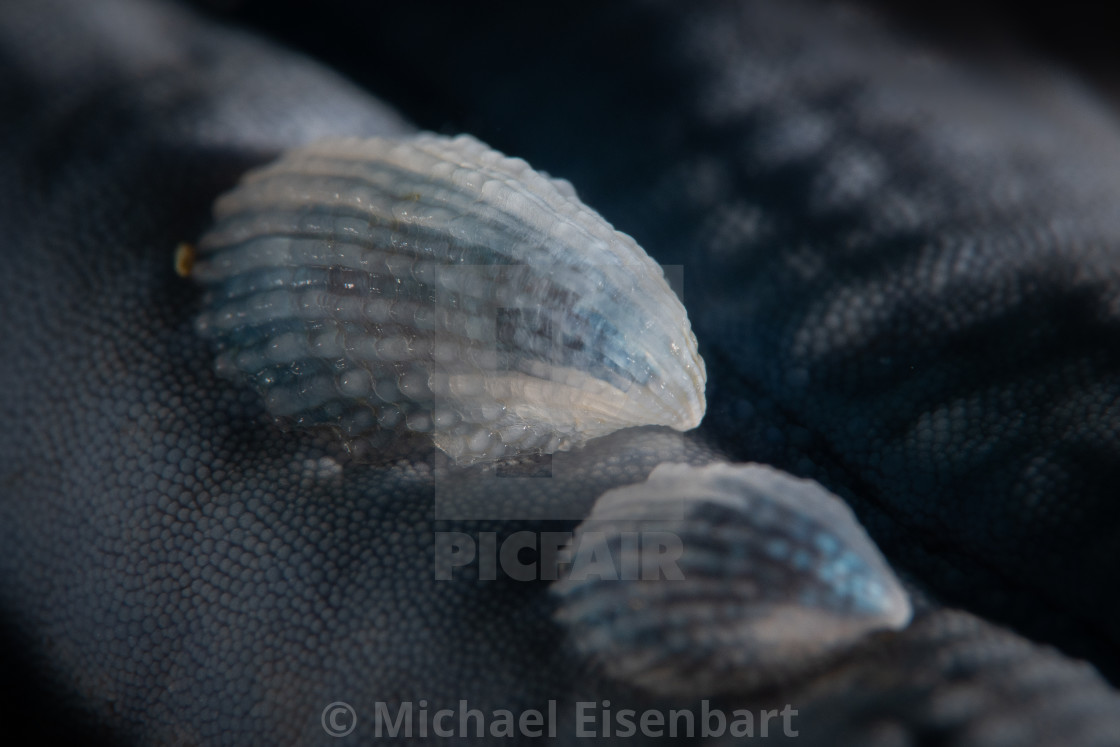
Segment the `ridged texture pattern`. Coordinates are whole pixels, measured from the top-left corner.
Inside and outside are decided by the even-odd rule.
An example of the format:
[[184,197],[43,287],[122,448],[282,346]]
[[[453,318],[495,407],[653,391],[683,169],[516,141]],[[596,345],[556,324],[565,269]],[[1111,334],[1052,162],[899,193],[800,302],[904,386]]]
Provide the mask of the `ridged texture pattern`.
[[[606,492],[574,534],[572,574],[553,584],[560,601],[558,618],[569,627],[575,647],[603,667],[607,674],[658,694],[695,697],[774,684],[811,669],[876,630],[904,628],[912,615],[908,596],[846,505],[816,484],[764,466],[715,464],[701,468],[671,464],[657,467],[646,482]],[[606,573],[580,566],[578,558],[611,558],[614,568]],[[662,555],[679,555],[672,566],[650,557],[655,541]],[[675,567],[679,574],[663,573],[651,578],[647,569]]]
[[504,156],[469,136],[450,138],[427,134],[409,138],[336,139],[291,151],[274,164],[253,172],[215,204],[215,225],[201,240],[193,275],[207,290],[197,328],[218,347],[217,369],[225,377],[249,381],[261,391],[270,414],[300,426],[331,426],[356,446],[378,450],[402,433],[431,434],[435,444],[461,463],[562,449],[628,426],[658,424],[685,430],[697,426],[704,413],[705,370],[684,309],[657,264],[628,236],[618,232],[577,198],[570,184],[536,173],[525,161]]

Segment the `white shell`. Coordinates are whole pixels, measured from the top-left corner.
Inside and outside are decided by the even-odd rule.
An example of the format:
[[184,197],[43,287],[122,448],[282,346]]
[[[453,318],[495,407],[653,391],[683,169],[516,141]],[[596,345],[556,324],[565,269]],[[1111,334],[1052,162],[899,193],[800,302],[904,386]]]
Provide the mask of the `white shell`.
[[[795,478],[767,466],[716,464],[698,468],[680,464],[659,465],[645,482],[605,492],[575,533],[572,550],[574,557],[609,561],[582,569],[577,565],[552,587],[559,600],[558,619],[567,626],[576,650],[598,663],[608,675],[658,694],[699,697],[730,691],[746,691],[776,684],[821,665],[874,631],[900,629],[911,619],[911,606],[905,590],[846,505],[815,482]],[[671,565],[651,563],[649,538],[672,539]]]
[[436,445],[460,463],[559,450],[628,426],[656,424],[686,430],[698,425],[704,413],[705,370],[684,309],[656,263],[632,240],[578,200],[569,183],[553,180],[465,135],[452,139],[425,133],[416,137],[328,140],[289,152],[274,164],[250,173],[215,205],[215,226],[201,239],[192,275],[207,289],[197,329],[217,345],[217,371],[228,378],[248,380],[261,391],[270,414],[299,426],[332,426],[351,442],[377,444],[401,432],[430,433]]

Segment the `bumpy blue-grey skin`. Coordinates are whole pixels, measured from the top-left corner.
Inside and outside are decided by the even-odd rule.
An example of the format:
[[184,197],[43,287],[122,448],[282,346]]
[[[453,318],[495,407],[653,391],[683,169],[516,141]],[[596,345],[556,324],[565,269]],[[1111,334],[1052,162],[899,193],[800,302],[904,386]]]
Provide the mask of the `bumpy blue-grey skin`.
[[[593,15],[572,11],[525,29],[512,8],[493,18],[472,9],[442,28],[429,7],[398,9],[386,18],[322,2],[324,20],[338,7],[358,16],[330,32],[331,43],[375,56],[354,74],[366,82],[407,80],[404,109],[478,136],[574,182],[586,201],[663,262],[685,265],[685,300],[710,371],[704,445],[662,432],[617,433],[583,453],[577,491],[494,494],[510,510],[552,502],[581,515],[606,488],[642,480],[659,461],[707,462],[715,450],[815,477],[850,501],[891,559],[938,593],[1117,671],[1117,430],[1120,130],[1110,114],[1066,80],[967,69],[847,12],[811,10],[800,3],[713,3],[680,17],[679,3],[621,6]],[[0,277],[0,598],[7,649],[21,646],[53,694],[75,699],[113,739],[168,743],[327,743],[318,719],[326,703],[419,700],[515,710],[600,697],[639,708],[659,705],[587,672],[564,646],[544,584],[435,582],[432,572],[432,529],[517,531],[524,521],[434,523],[427,461],[339,473],[312,438],[266,429],[257,396],[215,378],[210,350],[191,330],[197,294],[171,271],[174,244],[202,233],[211,201],[245,169],[313,136],[402,132],[404,123],[361,90],[308,61],[156,3],[6,2],[0,10],[0,205],[5,271]],[[972,615],[924,603],[911,627],[781,691],[723,705],[793,704],[800,744],[1116,744],[1120,698],[1093,670]],[[323,32],[302,4],[300,31]],[[36,712],[40,738],[59,726]],[[351,739],[370,736],[371,716]]]

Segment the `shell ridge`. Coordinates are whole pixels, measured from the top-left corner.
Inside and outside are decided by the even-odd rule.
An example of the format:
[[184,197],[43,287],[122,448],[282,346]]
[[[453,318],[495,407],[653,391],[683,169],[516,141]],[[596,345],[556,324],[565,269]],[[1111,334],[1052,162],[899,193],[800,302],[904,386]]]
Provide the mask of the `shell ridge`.
[[326,425],[349,437],[385,444],[387,434],[425,433],[459,462],[565,448],[630,425],[661,424],[684,430],[696,425],[703,413],[703,365],[682,304],[666,283],[663,270],[628,236],[617,231],[562,184],[468,136],[451,139],[429,134],[406,139],[333,140],[293,150],[271,165],[252,170],[235,189],[215,202],[215,226],[201,239],[193,276],[206,288],[196,328],[217,347],[219,373],[259,388],[269,412],[300,427]]

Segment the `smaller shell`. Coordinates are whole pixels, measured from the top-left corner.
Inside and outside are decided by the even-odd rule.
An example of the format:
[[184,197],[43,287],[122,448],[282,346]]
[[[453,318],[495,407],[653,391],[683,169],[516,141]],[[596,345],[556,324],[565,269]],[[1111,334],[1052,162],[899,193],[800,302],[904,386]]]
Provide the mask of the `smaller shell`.
[[409,138],[326,141],[292,151],[272,165],[253,172],[215,205],[216,224],[200,241],[192,274],[207,290],[196,328],[216,345],[218,373],[257,387],[271,415],[299,426],[329,426],[356,445],[414,433],[430,434],[436,445],[460,462],[563,449],[628,426],[656,424],[687,431],[703,417],[705,373],[684,309],[657,266],[636,243],[578,200],[569,183],[550,179],[466,136],[452,139],[428,134]]
[[905,591],[845,504],[812,481],[797,479],[766,466],[715,464],[700,468],[683,465],[657,466],[646,482],[606,492],[598,499],[590,516],[576,529],[571,548],[574,559],[570,574],[552,586],[560,601],[557,618],[568,627],[574,646],[614,677],[658,694],[699,697],[727,691],[747,691],[788,679],[823,663],[873,631],[905,627],[912,614]]

